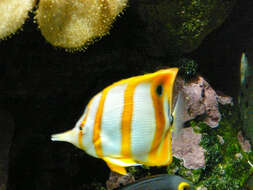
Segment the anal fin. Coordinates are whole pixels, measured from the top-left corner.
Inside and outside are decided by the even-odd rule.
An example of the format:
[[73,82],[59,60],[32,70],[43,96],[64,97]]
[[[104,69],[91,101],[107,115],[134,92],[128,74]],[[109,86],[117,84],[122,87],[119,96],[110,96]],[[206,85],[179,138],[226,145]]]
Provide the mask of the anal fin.
[[134,160],[127,158],[118,158],[104,157],[103,159],[107,164],[112,171],[119,173],[123,175],[126,175],[127,173],[125,167],[134,166],[138,166],[143,164],[141,164],[136,163]]
[[106,162],[109,168],[113,171],[122,175],[126,175],[127,173],[126,169],[125,168],[118,165],[113,164],[109,162]]

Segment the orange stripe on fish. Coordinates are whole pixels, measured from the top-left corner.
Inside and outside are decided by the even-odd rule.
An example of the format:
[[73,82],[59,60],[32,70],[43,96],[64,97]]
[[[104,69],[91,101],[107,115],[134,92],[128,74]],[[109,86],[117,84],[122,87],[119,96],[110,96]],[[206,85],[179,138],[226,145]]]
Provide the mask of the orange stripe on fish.
[[163,107],[164,91],[160,97],[157,95],[156,88],[160,85],[161,85],[163,89],[163,85],[164,85],[162,80],[158,80],[158,81],[153,82],[151,86],[150,91],[153,102],[154,109],[155,111],[156,129],[152,144],[150,154],[149,152],[148,158],[148,162],[153,163],[151,164],[157,165],[159,162],[159,160],[157,160],[158,156],[158,149],[161,142],[165,127],[165,117]]
[[102,94],[97,111],[94,125],[93,138],[93,142],[96,152],[97,156],[99,157],[103,157],[102,147],[101,142],[100,134],[101,128],[101,123],[103,111],[105,99],[108,92],[110,88],[106,88],[102,93]]
[[124,98],[124,106],[122,115],[121,130],[122,138],[121,149],[121,153],[123,156],[124,157],[130,157],[131,155],[131,125],[133,110],[133,97],[135,88],[138,83],[136,82],[134,83],[130,83],[127,87],[125,91]]

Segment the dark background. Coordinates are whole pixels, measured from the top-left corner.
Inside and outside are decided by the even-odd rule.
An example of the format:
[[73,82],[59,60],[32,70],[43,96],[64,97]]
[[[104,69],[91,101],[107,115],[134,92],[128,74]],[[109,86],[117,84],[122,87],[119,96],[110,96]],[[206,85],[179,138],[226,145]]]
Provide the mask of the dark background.
[[[1,127],[7,129],[5,133],[0,132],[0,138],[9,135],[12,139],[9,157],[9,167],[8,190],[30,189],[34,190],[57,189],[89,189],[88,184],[99,182],[104,183],[108,178],[109,170],[103,161],[91,157],[72,145],[65,143],[51,143],[50,135],[72,128],[81,115],[89,99],[105,87],[113,82],[136,75],[155,71],[159,68],[169,66],[175,59],[172,52],[167,52],[163,45],[155,44],[149,48],[145,48],[145,41],[149,38],[159,38],[154,34],[146,32],[144,23],[140,23],[134,9],[130,6],[123,15],[115,22],[110,34],[88,48],[85,52],[69,53],[53,47],[45,41],[36,25],[31,18],[27,21],[22,30],[10,39],[0,42],[0,109],[9,116],[1,123]],[[204,76],[214,89],[221,91],[235,98],[239,92],[239,66],[241,54],[244,50],[248,53],[249,59],[253,61],[252,53],[253,47],[253,1],[238,1],[231,14],[222,26],[208,35],[197,50],[184,56],[195,60],[199,65],[199,73]],[[10,122],[13,127],[14,131],[10,129]],[[160,40],[164,36],[159,36]]]

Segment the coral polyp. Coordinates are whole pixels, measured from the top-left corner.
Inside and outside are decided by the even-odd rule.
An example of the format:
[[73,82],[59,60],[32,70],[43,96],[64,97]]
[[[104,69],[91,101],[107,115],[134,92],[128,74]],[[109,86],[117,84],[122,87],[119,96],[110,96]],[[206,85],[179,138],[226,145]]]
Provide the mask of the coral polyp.
[[62,47],[68,49],[78,49],[93,41],[97,37],[101,37],[108,34],[110,28],[116,16],[123,10],[126,5],[126,0],[40,0],[39,6],[36,14],[36,18],[40,29],[43,35],[48,42],[55,46]]
[[4,39],[13,34],[23,25],[28,16],[28,12],[31,11],[34,5],[35,0],[1,0],[0,3],[0,13],[1,11],[0,18],[0,39]]

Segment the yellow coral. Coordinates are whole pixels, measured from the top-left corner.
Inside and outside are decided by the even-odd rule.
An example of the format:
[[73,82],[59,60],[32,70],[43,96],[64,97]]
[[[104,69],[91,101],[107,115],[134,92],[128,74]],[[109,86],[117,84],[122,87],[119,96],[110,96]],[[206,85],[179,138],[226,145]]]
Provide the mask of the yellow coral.
[[35,0],[0,0],[0,39],[3,39],[10,35],[15,33],[24,23],[26,19],[28,16],[28,12],[33,8]]
[[78,49],[92,41],[96,37],[101,37],[108,33],[109,29],[115,18],[124,8],[126,6],[127,0],[40,0],[39,6],[36,17],[38,24],[43,36],[53,45],[69,49]]

